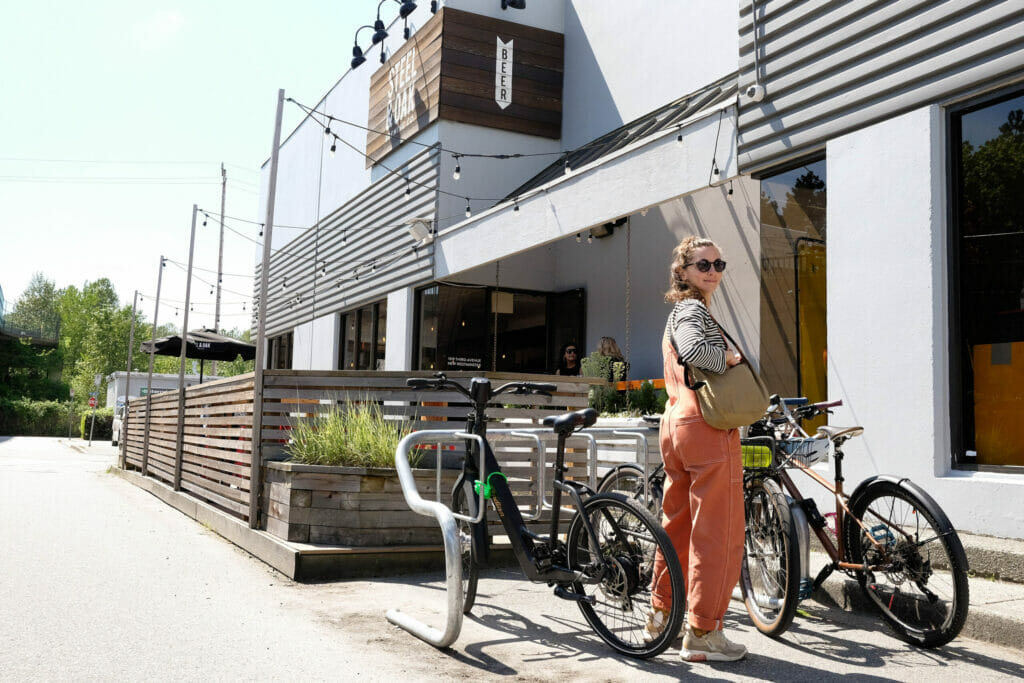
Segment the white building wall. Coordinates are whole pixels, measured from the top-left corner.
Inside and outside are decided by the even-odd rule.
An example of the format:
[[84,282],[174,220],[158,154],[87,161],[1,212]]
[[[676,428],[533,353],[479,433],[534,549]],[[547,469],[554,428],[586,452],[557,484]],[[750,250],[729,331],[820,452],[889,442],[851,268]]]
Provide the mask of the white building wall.
[[413,366],[413,332],[415,328],[415,290],[411,288],[404,289],[389,293],[387,297],[387,309],[385,359],[385,370],[392,371],[410,370]]
[[330,370],[337,369],[337,358],[340,328],[339,317],[335,312],[299,325],[294,329],[292,356],[292,369],[301,370]]
[[827,148],[828,188],[828,357],[830,394],[845,401],[830,421],[835,425],[858,424],[866,428],[864,436],[846,444],[846,470],[849,488],[867,476],[882,473],[908,476],[938,500],[957,529],[1019,538],[1024,528],[1024,515],[1018,502],[1024,491],[1024,479],[1000,474],[951,469],[949,374],[949,310],[945,139],[942,108],[932,105],[830,141]]
[[668,274],[672,251],[682,238],[692,234],[710,237],[720,246],[729,266],[711,305],[714,313],[756,364],[759,347],[759,295],[760,243],[758,229],[759,183],[746,177],[733,180],[733,195],[728,195],[728,186],[709,188],[664,203],[648,211],[646,217],[638,213],[630,217],[628,270],[625,226],[616,229],[612,236],[587,242],[585,231],[579,244],[572,236],[557,243],[556,290],[584,287],[587,293],[586,353],[594,351],[601,336],[612,336],[626,353],[627,275],[629,282],[629,353],[632,379],[662,378],[661,336],[671,306],[662,299],[669,282]]
[[567,5],[564,25],[565,45],[563,103],[563,143],[566,149],[574,148],[708,84],[737,69],[739,52],[738,5],[733,2],[683,2],[663,0],[631,0],[627,2],[610,2],[606,0],[571,0]]

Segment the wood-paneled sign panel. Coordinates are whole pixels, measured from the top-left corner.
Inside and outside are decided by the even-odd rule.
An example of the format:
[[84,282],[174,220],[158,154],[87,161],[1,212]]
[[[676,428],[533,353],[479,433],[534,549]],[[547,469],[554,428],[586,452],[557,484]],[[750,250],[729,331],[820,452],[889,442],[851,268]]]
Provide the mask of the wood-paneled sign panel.
[[401,143],[438,118],[557,139],[561,136],[561,123],[564,38],[561,34],[445,7],[402,46],[372,77],[367,145],[368,164],[380,160]]

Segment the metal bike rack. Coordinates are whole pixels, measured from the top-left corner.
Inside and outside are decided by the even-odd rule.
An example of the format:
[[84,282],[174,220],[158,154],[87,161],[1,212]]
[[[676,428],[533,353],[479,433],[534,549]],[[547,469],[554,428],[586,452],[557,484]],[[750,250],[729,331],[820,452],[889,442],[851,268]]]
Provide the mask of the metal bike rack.
[[[463,613],[461,543],[456,519],[478,523],[484,516],[484,487],[480,486],[480,496],[477,514],[475,518],[453,512],[449,507],[438,501],[426,501],[419,495],[408,459],[408,453],[413,446],[423,443],[471,439],[478,443],[480,458],[480,472],[484,467],[485,445],[482,437],[454,430],[424,430],[410,434],[401,440],[396,450],[395,462],[404,497],[410,508],[418,514],[435,517],[441,528],[445,551],[447,610],[445,626],[443,631],[430,626],[394,608],[385,613],[388,621],[404,629],[435,647],[442,648],[449,646],[456,640],[461,630]],[[440,449],[437,460],[438,481],[442,464]]]
[[[456,430],[424,430],[408,434],[399,444],[396,450],[395,463],[404,498],[411,509],[418,514],[435,517],[441,528],[445,554],[447,611],[444,631],[430,626],[395,608],[388,610],[385,616],[389,621],[437,648],[446,648],[457,639],[461,631],[464,599],[462,584],[462,549],[457,519],[476,524],[484,518],[486,500],[484,486],[480,487],[477,514],[473,517],[453,512],[449,506],[440,501],[442,458],[441,444],[447,442],[472,440],[477,443],[479,455],[478,471],[484,472],[486,447],[483,437]],[[414,446],[427,443],[438,443],[437,472],[437,501],[424,500],[419,494],[407,455]],[[597,490],[597,435],[603,434],[634,439],[638,445],[638,457],[642,453],[645,481],[649,467],[649,452],[646,441],[646,433],[650,429],[602,429],[578,431],[570,437],[585,438],[587,442],[590,487]],[[496,429],[487,431],[489,436],[509,436],[534,440],[537,450],[538,512],[525,518],[529,521],[539,517],[542,509],[551,507],[551,503],[544,498],[544,486],[546,462],[546,448],[540,436],[553,434],[549,428],[532,429]]]

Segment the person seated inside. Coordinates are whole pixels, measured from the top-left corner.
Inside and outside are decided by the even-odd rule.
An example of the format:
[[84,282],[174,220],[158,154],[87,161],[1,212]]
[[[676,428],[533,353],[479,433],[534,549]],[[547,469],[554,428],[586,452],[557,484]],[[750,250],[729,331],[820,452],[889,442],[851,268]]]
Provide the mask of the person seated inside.
[[580,374],[580,366],[577,345],[571,342],[564,345],[558,361],[558,366],[556,371],[556,375],[577,376]]

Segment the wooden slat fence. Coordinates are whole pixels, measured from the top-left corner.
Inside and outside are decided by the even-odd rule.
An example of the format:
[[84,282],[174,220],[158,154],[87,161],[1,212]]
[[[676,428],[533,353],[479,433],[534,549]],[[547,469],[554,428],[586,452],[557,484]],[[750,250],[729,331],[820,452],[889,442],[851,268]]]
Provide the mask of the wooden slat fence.
[[[248,522],[251,497],[254,373],[186,388],[181,480],[175,481],[178,428],[178,391],[171,391],[153,395],[146,474]],[[471,408],[462,396],[449,392],[414,392],[405,385],[408,377],[431,377],[431,373],[395,372],[266,370],[263,374],[263,406],[260,429],[262,462],[287,459],[288,434],[298,421],[311,419],[362,402],[375,402],[390,419],[410,421],[415,429],[461,429]],[[545,416],[585,408],[592,379],[503,373],[451,372],[449,378],[468,384],[472,377],[487,376],[495,387],[507,381],[537,381],[557,384],[553,396],[503,395],[488,408],[489,429],[537,429]],[[536,513],[538,500],[538,457],[533,440],[495,434],[492,445],[525,514]],[[600,437],[598,470],[592,477],[585,440],[576,436],[570,441],[566,459],[569,477],[588,482],[615,464],[636,460],[634,440],[604,434]],[[146,418],[146,398],[131,399],[124,441],[126,466],[142,470]],[[554,459],[555,443],[553,434],[544,434],[545,496],[550,499],[550,468]],[[656,430],[647,438],[652,462],[660,462]],[[458,446],[450,446],[445,458],[459,457]],[[265,528],[264,519],[256,527]]]
[[[185,388],[185,400],[180,481],[175,481],[179,421],[178,417],[179,393],[174,390],[153,395],[146,474],[244,520],[248,520],[251,484],[254,375],[250,373]],[[131,399],[125,443],[127,466],[142,470],[145,433],[146,398]]]

